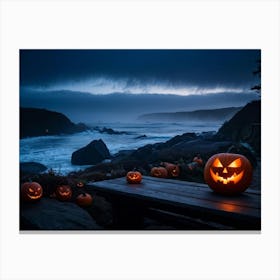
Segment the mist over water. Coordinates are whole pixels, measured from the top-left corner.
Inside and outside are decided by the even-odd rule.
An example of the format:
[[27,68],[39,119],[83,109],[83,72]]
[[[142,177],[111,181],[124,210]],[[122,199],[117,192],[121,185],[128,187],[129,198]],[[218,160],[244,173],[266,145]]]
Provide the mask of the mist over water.
[[[71,156],[74,151],[83,147],[94,140],[102,139],[107,146],[112,155],[122,150],[136,149],[145,145],[160,142],[164,142],[175,136],[188,132],[200,133],[206,131],[217,131],[222,123],[207,123],[203,122],[190,123],[172,123],[168,124],[164,123],[124,123],[120,122],[108,123],[103,122],[101,123],[91,123],[92,126],[111,128],[117,131],[124,131],[128,134],[111,135],[105,133],[101,133],[95,130],[69,135],[46,136],[26,138],[20,140],[20,162],[28,162],[33,161],[41,163],[54,170],[63,174],[66,174],[72,171],[84,169],[90,166],[76,166],[71,164]],[[137,139],[138,136],[142,136],[146,134],[146,137]]]
[[104,95],[97,95],[83,92],[67,91],[37,91],[25,88],[21,88],[20,97],[20,102],[22,107],[29,107],[42,108],[63,113],[74,122],[83,122],[89,124],[95,122],[125,122],[127,123],[136,121],[140,115],[151,113],[157,113],[191,111],[201,109],[214,109],[226,107],[236,107],[243,106],[252,100],[257,99],[256,95],[249,93],[224,93],[201,95],[190,95],[186,96],[162,94],[137,94],[115,93]]

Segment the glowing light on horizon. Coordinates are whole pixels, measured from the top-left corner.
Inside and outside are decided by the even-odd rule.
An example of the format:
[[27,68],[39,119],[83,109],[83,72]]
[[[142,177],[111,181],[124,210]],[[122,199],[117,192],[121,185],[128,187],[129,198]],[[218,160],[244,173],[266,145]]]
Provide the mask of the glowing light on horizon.
[[29,88],[37,90],[46,90],[50,91],[65,90],[85,92],[93,94],[102,94],[121,93],[140,94],[144,93],[149,94],[170,94],[187,96],[188,95],[198,95],[213,94],[230,92],[239,93],[248,92],[248,87],[229,87],[222,85],[218,84],[215,86],[207,86],[175,84],[171,82],[167,81],[154,81],[144,82],[139,80],[133,79],[127,79],[123,78],[115,79],[103,77],[93,78],[81,81],[66,82],[42,87],[38,86]]

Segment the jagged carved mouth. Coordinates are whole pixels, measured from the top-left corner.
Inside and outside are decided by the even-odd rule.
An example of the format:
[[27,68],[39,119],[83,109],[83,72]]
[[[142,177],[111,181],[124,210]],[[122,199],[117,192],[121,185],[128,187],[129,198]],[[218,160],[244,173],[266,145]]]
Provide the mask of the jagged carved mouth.
[[34,195],[31,195],[27,194],[30,199],[37,199],[41,198],[42,194],[36,195],[38,196]]
[[60,192],[58,193],[62,196],[66,196],[70,195],[70,192]]
[[210,167],[210,172],[211,176],[215,182],[221,182],[223,184],[227,184],[231,182],[233,182],[235,184],[239,182],[242,178],[244,173],[244,171],[242,171],[239,173],[237,175],[235,171],[230,177],[225,178],[219,175],[218,172],[214,173],[214,172]]

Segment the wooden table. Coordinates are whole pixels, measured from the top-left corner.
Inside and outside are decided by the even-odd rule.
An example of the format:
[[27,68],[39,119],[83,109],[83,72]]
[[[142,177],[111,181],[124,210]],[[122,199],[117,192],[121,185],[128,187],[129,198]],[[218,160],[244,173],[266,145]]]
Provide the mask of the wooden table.
[[182,222],[178,229],[189,230],[189,229],[202,230],[208,229],[239,230],[261,230],[261,196],[260,191],[248,190],[240,195],[231,197],[219,195],[215,193],[205,184],[168,179],[162,179],[153,177],[143,176],[141,184],[131,185],[126,182],[126,177],[89,183],[87,185],[87,190],[91,190],[109,199],[114,206],[115,224],[115,229],[141,229],[141,224],[144,215],[153,213],[154,216],[165,217],[171,222]]

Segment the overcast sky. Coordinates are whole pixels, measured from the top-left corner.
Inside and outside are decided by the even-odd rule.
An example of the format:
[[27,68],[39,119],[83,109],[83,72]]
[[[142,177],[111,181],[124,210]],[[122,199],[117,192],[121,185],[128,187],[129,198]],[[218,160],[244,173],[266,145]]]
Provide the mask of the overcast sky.
[[157,93],[178,94],[182,95],[233,92],[241,93],[248,92],[256,82],[256,78],[252,73],[257,67],[257,60],[260,60],[260,50],[20,50],[20,87],[48,90],[68,90],[89,92],[95,94],[105,94],[118,92],[127,93]]

